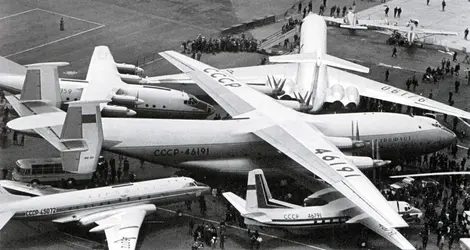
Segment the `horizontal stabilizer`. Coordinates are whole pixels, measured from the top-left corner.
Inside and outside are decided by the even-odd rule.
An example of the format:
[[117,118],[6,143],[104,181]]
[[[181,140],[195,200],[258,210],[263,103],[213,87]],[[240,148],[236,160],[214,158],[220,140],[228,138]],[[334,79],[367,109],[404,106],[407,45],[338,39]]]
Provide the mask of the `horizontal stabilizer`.
[[223,195],[232,206],[239,212],[243,215],[247,213],[246,208],[245,210],[246,203],[243,199],[231,192],[227,192],[223,193]]
[[339,26],[342,28],[344,28],[354,30],[367,30],[368,28],[366,26],[354,25],[355,26],[351,25],[347,25],[343,24]]
[[43,63],[39,63],[24,65],[25,67],[30,68],[34,68],[51,67],[56,67],[67,66],[70,64],[67,62],[45,62]]
[[294,54],[277,56],[269,57],[270,62],[296,63],[318,63],[318,60],[320,60],[320,63],[330,66],[364,73],[369,73],[369,68],[363,66],[349,61],[345,60],[326,54],[320,55],[322,56],[317,56],[317,53],[303,53],[301,54]]
[[65,140],[60,140],[60,143],[62,143],[66,149],[60,151],[63,152],[84,152],[88,150],[88,146],[85,139],[67,139]]
[[15,130],[27,130],[47,127],[58,126],[63,124],[65,119],[66,114],[62,112],[53,112],[51,113],[45,113],[36,115],[21,117],[10,121],[7,125],[10,129]]

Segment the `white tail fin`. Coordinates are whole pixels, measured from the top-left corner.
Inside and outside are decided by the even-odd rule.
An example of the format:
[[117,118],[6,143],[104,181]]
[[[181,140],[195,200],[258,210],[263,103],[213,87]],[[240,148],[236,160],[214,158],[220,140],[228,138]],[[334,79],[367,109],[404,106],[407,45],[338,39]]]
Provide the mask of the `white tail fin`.
[[[60,138],[62,143],[66,144],[71,150],[61,152],[63,167],[65,171],[77,173],[90,173],[95,171],[103,140],[103,132],[101,116],[99,105],[104,102],[109,102],[109,100],[105,100],[103,101],[80,101],[68,103],[69,105],[65,121],[63,125]],[[81,148],[85,149],[87,150],[76,150]]]
[[263,171],[259,169],[257,169],[249,172],[247,188],[246,199],[246,211],[249,213],[258,211],[258,209],[265,209],[278,208],[283,207],[271,202],[272,196],[265,178]]
[[60,87],[58,73],[58,67],[68,65],[68,63],[60,62],[56,63],[45,63],[28,65],[28,69],[27,69],[20,100],[22,102],[40,101],[47,102],[56,107],[60,107],[61,102],[60,93]]
[[317,55],[317,53],[304,53],[300,54],[295,54],[276,56],[269,57],[270,62],[296,63],[311,63],[324,64],[326,65],[344,69],[351,70],[364,73],[369,73],[369,68],[365,67],[361,65],[350,62],[327,54]]

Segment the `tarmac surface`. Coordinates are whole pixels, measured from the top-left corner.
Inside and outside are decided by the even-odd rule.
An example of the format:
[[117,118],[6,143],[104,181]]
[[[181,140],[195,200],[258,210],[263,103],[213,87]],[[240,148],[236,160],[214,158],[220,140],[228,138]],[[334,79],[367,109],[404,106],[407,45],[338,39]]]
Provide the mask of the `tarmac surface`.
[[[152,60],[143,67],[148,75],[178,73],[175,68],[154,54],[160,51],[179,48],[181,41],[195,38],[199,34],[209,37],[216,36],[222,28],[261,16],[279,13],[292,6],[293,2],[282,0],[276,2],[264,0],[253,1],[235,0],[154,1],[108,0],[92,1],[54,0],[39,1],[13,0],[0,0],[0,55],[5,56],[21,64],[49,61],[69,61],[72,65],[60,69],[61,77],[70,77],[70,72],[75,72],[72,77],[81,79],[85,77],[93,47],[97,45],[109,45],[116,61],[132,62],[140,58],[154,56]],[[387,36],[376,32],[360,31],[353,37],[348,31],[331,27],[328,31],[328,53],[360,63],[371,68],[371,73],[365,76],[382,82],[387,68],[391,71],[389,84],[404,88],[406,79],[416,72],[419,79],[427,66],[438,67],[443,57],[452,59],[450,55],[441,53],[431,48],[398,48],[398,60],[391,57],[392,47],[385,44]],[[10,221],[0,232],[0,249],[104,249],[104,234],[87,234],[87,228],[81,229],[74,226],[64,228],[45,222]],[[204,220],[219,222],[225,215],[225,208],[221,197],[215,203],[207,196],[209,211],[205,216],[199,213],[197,204],[193,204],[192,212],[186,211],[184,217],[177,217],[170,212],[180,208],[181,204],[166,206],[154,218],[150,217],[143,225],[139,238],[138,249],[180,249],[189,249],[191,244],[187,225],[190,217],[196,219],[196,225]],[[356,243],[361,226],[351,226],[312,230],[301,235],[270,230],[263,237],[262,249],[356,249]],[[0,168],[7,167],[11,170],[18,158],[57,157],[58,153],[46,142],[41,139],[27,137],[25,148],[8,144],[5,149],[0,149]],[[214,55],[203,54],[202,61],[221,68],[253,65],[257,65],[264,55],[249,53],[221,53]],[[131,171],[135,172],[138,180],[170,176],[177,170],[147,163],[140,169],[138,160],[131,160]],[[449,78],[434,85],[421,83],[415,91],[427,96],[432,89],[435,99],[445,102],[456,78]],[[234,226],[228,230],[226,249],[249,249],[247,232]],[[461,73],[460,79],[462,83],[460,94],[454,94],[455,106],[464,109],[470,108],[467,101],[470,91]],[[390,243],[371,233],[372,245],[385,249],[395,249]],[[414,226],[404,231],[415,246],[420,242],[419,229]],[[276,24],[250,31],[253,36],[277,31],[282,23]],[[358,11],[381,3],[375,2],[357,1]],[[353,1],[330,0],[327,4],[351,5]],[[64,17],[66,30],[59,32],[59,17]],[[429,249],[437,249],[434,237],[430,237]],[[407,18],[409,8],[403,4],[403,19]],[[448,3],[449,12],[453,3],[461,0],[455,0]],[[314,3],[314,11],[318,8],[319,3]],[[462,64],[462,70],[470,66]],[[106,152],[104,157],[111,157]],[[465,154],[461,149],[459,155]]]
[[[425,37],[424,42],[431,42],[453,49],[462,50],[465,46],[470,52],[470,40],[464,40],[464,30],[470,27],[470,2],[467,0],[456,0],[446,1],[445,11],[442,10],[442,1],[438,0],[429,0],[430,4],[426,6],[426,0],[392,0],[377,6],[358,12],[358,16],[366,19],[379,20],[385,18],[385,6],[388,5],[390,9],[388,16],[388,20],[393,21],[397,21],[399,25],[406,25],[410,19],[414,19],[419,20],[419,27],[429,29],[454,32],[459,34],[456,36],[439,36]],[[401,7],[403,11],[400,18],[393,18],[393,10],[396,6]]]

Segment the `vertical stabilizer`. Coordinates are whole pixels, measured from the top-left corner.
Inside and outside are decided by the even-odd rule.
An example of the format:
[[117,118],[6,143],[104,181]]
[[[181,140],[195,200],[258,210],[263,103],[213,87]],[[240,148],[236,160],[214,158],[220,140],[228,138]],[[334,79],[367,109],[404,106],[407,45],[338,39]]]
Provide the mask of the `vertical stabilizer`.
[[62,62],[57,62],[55,63],[43,63],[27,65],[26,75],[21,96],[20,101],[24,102],[33,101],[39,101],[39,100],[47,102],[56,107],[60,107],[61,102],[60,93],[60,88],[58,72],[58,67],[68,65],[68,63]]
[[271,203],[272,196],[265,178],[263,171],[259,169],[257,169],[249,172],[247,188],[246,201],[246,208],[247,212],[254,212],[261,208],[261,209],[278,208],[279,206]]
[[70,102],[64,124],[62,130],[60,138],[62,142],[72,148],[76,146],[79,148],[83,146],[79,145],[85,141],[88,150],[84,151],[78,151],[74,150],[61,152],[63,167],[65,171],[77,173],[90,173],[95,171],[103,140],[103,133],[100,109],[99,108],[99,104],[109,102],[109,100],[105,100],[101,101],[84,101]]

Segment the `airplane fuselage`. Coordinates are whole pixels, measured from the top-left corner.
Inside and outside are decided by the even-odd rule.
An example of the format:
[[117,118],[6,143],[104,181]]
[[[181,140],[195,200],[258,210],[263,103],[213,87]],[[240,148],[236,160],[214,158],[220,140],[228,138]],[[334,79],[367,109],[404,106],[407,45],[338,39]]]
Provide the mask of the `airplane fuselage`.
[[325,101],[326,91],[328,86],[326,74],[326,65],[321,63],[321,55],[327,52],[326,38],[327,36],[327,27],[322,17],[315,15],[310,15],[302,22],[300,41],[300,54],[305,53],[316,53],[318,59],[317,63],[299,63],[297,74],[297,92],[301,95],[305,95],[305,93],[312,92],[312,111],[315,112],[321,109]]
[[201,184],[190,186],[184,184],[195,183],[193,179],[182,177],[176,177],[142,182],[123,184],[100,188],[96,188],[27,198],[6,204],[0,210],[1,211],[15,211],[13,219],[38,220],[53,220],[59,218],[65,221],[79,221],[81,216],[85,216],[92,212],[98,212],[146,204],[154,204],[159,205],[172,203],[187,200],[201,195],[201,194],[209,191],[209,187]]
[[[138,98],[144,100],[144,103],[138,104],[129,103],[111,102],[110,105],[115,105],[129,108],[136,111],[136,117],[145,118],[171,118],[202,119],[212,114],[214,110],[212,106],[199,100],[192,96],[184,92],[162,87],[124,84],[120,88],[117,94],[120,95]],[[65,103],[67,102],[80,100],[84,88],[88,86],[88,81],[83,80],[60,78],[60,93],[62,104],[62,109],[66,109]],[[19,94],[23,88],[24,76],[16,75],[0,75],[0,88],[5,90],[13,94]]]
[[[171,120],[119,119],[110,118],[103,120],[104,139],[103,148],[109,151],[137,158],[154,163],[189,169],[200,168],[219,172],[235,172],[244,173],[256,168],[269,168],[280,167],[296,163],[253,134],[244,131],[244,127],[249,127],[256,122],[249,119],[242,119],[211,121],[183,120],[179,121]],[[360,140],[367,141],[375,140],[379,142],[380,154],[382,159],[394,159],[434,152],[446,147],[452,143],[455,137],[453,133],[433,125],[436,121],[426,117],[412,117],[407,115],[379,113],[365,113],[363,114],[351,114],[303,116],[306,121],[318,127],[325,136],[350,138],[356,133],[352,125],[357,123],[360,133]],[[371,148],[367,146],[356,151],[362,154],[372,154]]]

